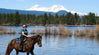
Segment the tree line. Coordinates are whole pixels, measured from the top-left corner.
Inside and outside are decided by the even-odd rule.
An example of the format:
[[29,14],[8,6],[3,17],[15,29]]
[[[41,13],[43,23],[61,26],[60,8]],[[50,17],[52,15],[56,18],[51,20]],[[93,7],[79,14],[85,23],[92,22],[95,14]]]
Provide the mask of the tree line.
[[64,14],[59,16],[56,12],[56,15],[54,16],[53,14],[52,16],[50,12],[49,14],[45,13],[44,15],[40,15],[36,16],[35,14],[31,15],[33,14],[19,14],[19,13],[17,10],[15,14],[11,13],[12,14],[7,14],[3,13],[2,15],[0,12],[0,24],[3,25],[4,24],[13,25],[28,24],[36,24],[34,25],[43,24],[41,25],[50,24],[59,24],[74,25],[84,25],[82,24],[89,25],[94,25],[99,24],[99,16],[97,16],[93,13],[90,12],[88,15],[81,16],[80,17],[77,13],[73,14],[70,12],[65,15]]

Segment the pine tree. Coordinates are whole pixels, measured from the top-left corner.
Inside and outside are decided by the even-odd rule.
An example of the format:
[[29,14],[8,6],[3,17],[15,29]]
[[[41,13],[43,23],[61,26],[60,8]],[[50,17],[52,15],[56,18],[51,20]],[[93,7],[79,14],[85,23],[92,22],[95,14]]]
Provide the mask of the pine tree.
[[74,24],[76,24],[77,25],[79,21],[79,14],[78,16],[76,12],[74,15]]
[[44,26],[46,24],[48,24],[48,18],[47,13],[44,14],[43,22]]
[[17,10],[16,13],[14,15],[14,23],[15,25],[19,25],[20,23],[20,19],[19,12]]

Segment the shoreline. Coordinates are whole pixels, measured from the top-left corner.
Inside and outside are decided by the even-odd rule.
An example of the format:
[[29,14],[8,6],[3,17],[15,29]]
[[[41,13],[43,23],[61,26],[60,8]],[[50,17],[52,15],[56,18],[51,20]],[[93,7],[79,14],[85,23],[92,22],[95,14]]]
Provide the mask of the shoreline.
[[[61,24],[46,24],[47,25],[39,24],[34,24],[30,25],[32,24],[26,24],[29,26],[58,26]],[[70,25],[62,24],[61,25],[68,26],[79,26],[92,27],[96,27],[98,25]],[[22,24],[16,25],[3,24],[4,25],[0,25],[1,26],[22,26]]]

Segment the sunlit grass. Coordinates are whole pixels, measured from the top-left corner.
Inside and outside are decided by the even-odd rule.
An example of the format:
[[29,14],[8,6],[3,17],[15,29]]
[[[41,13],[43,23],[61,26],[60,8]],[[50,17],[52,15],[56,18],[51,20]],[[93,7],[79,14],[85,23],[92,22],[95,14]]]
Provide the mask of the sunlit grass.
[[18,30],[18,34],[21,34],[21,30],[23,29],[19,28]]
[[72,36],[72,31],[70,29],[66,29],[64,25],[61,24],[58,26],[59,28],[60,35],[63,35]]
[[16,34],[15,29],[11,28],[5,28],[2,26],[0,26],[0,34],[15,34],[15,32]]
[[95,31],[93,32],[95,32],[95,36],[98,37],[99,37],[99,25],[96,25]]

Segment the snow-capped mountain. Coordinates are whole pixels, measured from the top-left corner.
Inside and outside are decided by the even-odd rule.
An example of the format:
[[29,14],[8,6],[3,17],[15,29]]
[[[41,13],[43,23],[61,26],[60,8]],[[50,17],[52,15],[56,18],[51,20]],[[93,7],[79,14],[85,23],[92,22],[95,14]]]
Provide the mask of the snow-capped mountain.
[[35,5],[31,8],[25,10],[31,10],[42,11],[53,12],[57,12],[61,10],[64,10],[69,11],[62,6],[60,5],[55,5],[49,8],[45,7],[42,7],[38,5]]
[[21,10],[10,9],[0,8],[0,13],[3,14],[3,13],[7,14],[14,13],[12,14],[16,13],[17,10],[19,13],[20,14],[31,14],[31,15],[35,14],[36,16],[40,15],[44,15],[46,12],[48,16],[49,14],[50,13],[50,14],[55,16],[56,14],[57,13],[59,16],[64,14],[65,16],[68,12],[64,10],[61,10],[57,12],[56,13],[54,12],[49,12],[45,11],[47,12],[43,11],[37,11],[33,10],[33,11]]
[[64,8],[64,6],[60,5],[55,5],[51,7],[42,7],[38,5],[34,5],[33,7],[25,10],[20,10],[12,9],[0,8],[0,13],[7,13],[5,14],[10,13],[8,14],[12,13],[16,13],[14,12],[18,11],[20,15],[21,14],[31,14],[40,15],[44,15],[46,12],[48,16],[50,12],[51,15],[55,15],[57,13],[59,15],[63,15],[64,14],[65,15],[69,12],[73,13],[72,14],[76,13],[81,16],[86,15],[85,13],[81,13],[73,11],[67,10],[69,9]]
[[80,15],[87,15],[85,13],[75,12],[76,11],[71,11],[65,8],[64,7],[64,6],[57,4],[59,5],[54,5],[51,7],[42,7],[38,5],[35,5],[31,8],[25,10],[34,11],[42,11],[51,12],[55,12],[55,13],[62,10],[66,10],[65,11],[73,13],[73,14],[76,13]]

